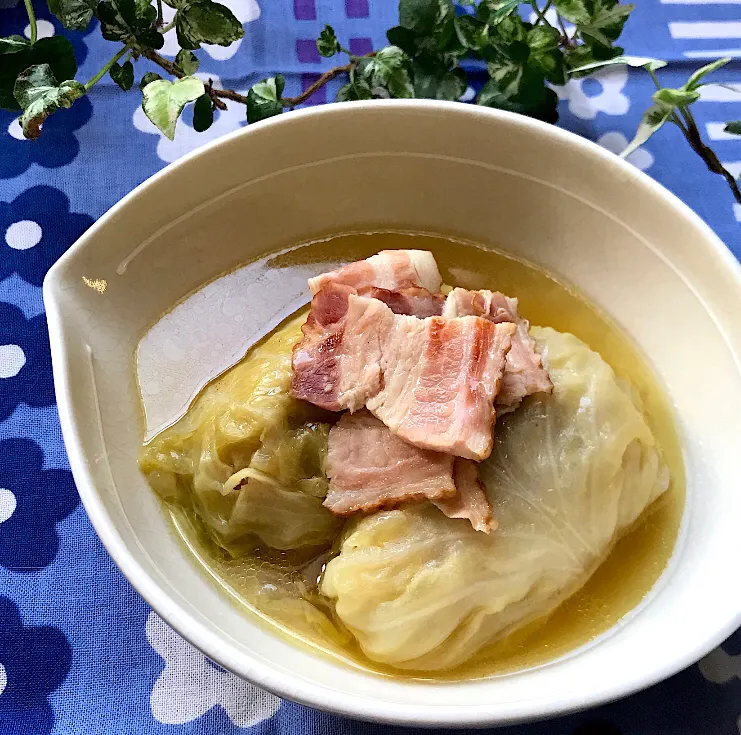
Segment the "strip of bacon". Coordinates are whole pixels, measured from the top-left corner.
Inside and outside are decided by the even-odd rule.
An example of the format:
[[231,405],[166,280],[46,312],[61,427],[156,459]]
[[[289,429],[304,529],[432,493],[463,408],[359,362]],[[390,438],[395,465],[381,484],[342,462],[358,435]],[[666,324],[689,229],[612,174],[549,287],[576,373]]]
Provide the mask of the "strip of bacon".
[[384,343],[382,353],[383,384],[380,390],[365,402],[367,407],[401,438],[420,447],[481,461],[490,455],[492,445],[492,429],[496,416],[494,403],[504,371],[505,359],[516,327],[510,323],[496,324],[477,317],[446,318],[434,317],[425,320],[396,316],[394,326]]
[[331,410],[358,410],[365,405],[402,439],[423,448],[478,460],[486,459],[492,448],[492,427],[496,416],[493,403],[498,392],[515,325],[510,323],[499,324],[474,316],[456,318],[432,317],[425,319],[395,314],[381,301],[348,293],[348,288],[330,284],[319,292],[312,302],[312,313],[304,329],[304,339],[294,348],[292,392],[294,396]]
[[457,493],[453,477],[454,457],[417,448],[394,436],[382,422],[363,409],[355,414],[346,413],[330,431],[327,461],[327,475],[329,479],[329,492],[323,504],[337,515],[349,515],[356,512],[369,512],[396,507],[402,503],[412,501],[452,499]]
[[447,517],[455,519],[468,519],[475,530],[489,534],[498,527],[498,522],[493,517],[492,508],[484,487],[478,476],[477,464],[469,459],[456,458],[454,465],[454,472],[453,476],[457,491],[453,497],[432,501]]
[[511,322],[517,324],[517,330],[512,339],[511,348],[507,355],[505,372],[503,378],[501,388],[497,396],[496,405],[500,414],[514,410],[526,396],[540,392],[551,393],[553,388],[550,378],[535,347],[535,343],[529,332],[529,322],[518,314],[518,299],[508,297],[500,293],[485,290],[477,291],[456,288],[448,295],[443,311],[443,315],[450,318],[468,315],[480,316],[495,323]]
[[354,414],[345,414],[330,431],[327,464],[329,491],[323,504],[336,515],[346,516],[358,512],[372,512],[396,507],[403,503],[430,500],[444,513],[452,518],[468,519],[476,530],[488,533],[497,526],[486,494],[478,478],[477,466],[474,462],[418,448],[394,436],[384,424],[364,409]]
[[378,299],[384,303],[396,314],[420,317],[441,316],[447,298],[443,294],[433,293],[421,287],[412,287],[394,291],[373,286],[358,288],[358,295]]
[[411,250],[387,250],[379,253],[365,260],[352,263],[337,270],[325,273],[309,280],[309,287],[313,296],[330,282],[351,286],[356,289],[373,286],[394,291],[416,287],[420,287],[436,294],[440,289],[442,281],[434,256],[429,251]]
[[327,410],[340,411],[346,407],[340,399],[340,365],[343,349],[344,323],[347,312],[349,296],[355,293],[355,288],[330,282],[314,296],[306,323],[302,326],[303,338],[294,348],[292,359],[293,370],[291,392],[297,398],[308,401]]

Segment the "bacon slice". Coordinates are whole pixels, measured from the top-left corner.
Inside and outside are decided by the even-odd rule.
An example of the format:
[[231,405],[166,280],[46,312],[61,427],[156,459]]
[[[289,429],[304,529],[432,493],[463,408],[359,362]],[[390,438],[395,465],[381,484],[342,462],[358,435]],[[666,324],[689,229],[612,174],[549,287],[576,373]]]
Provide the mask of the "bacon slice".
[[377,299],[357,296],[347,287],[331,284],[319,291],[312,301],[312,313],[304,329],[304,339],[294,348],[292,392],[294,396],[331,410],[358,410],[365,405],[402,439],[423,448],[478,460],[487,458],[492,448],[492,427],[496,416],[493,403],[498,391],[515,327],[512,323],[497,324],[475,316],[456,318],[431,317],[426,319],[394,314],[390,308]]
[[327,410],[340,411],[346,407],[340,399],[341,358],[343,350],[344,324],[348,306],[348,297],[356,292],[354,288],[330,282],[314,296],[306,323],[302,326],[303,338],[294,348],[292,359],[293,370],[291,392],[297,398],[308,401]]
[[373,286],[394,291],[415,287],[421,287],[433,293],[440,291],[442,280],[433,255],[429,251],[411,250],[386,250],[379,253],[365,260],[352,263],[337,270],[325,273],[309,280],[309,287],[313,296],[330,282],[351,286],[356,289]]
[[358,295],[378,299],[384,303],[396,314],[414,316],[421,318],[441,315],[446,301],[444,294],[432,293],[426,289],[418,287],[412,287],[394,291],[372,286],[358,289]]
[[507,355],[505,372],[496,401],[497,408],[500,414],[514,410],[527,395],[540,392],[551,393],[553,388],[550,378],[535,347],[535,343],[529,332],[529,321],[519,316],[517,299],[508,297],[500,293],[485,290],[477,291],[456,288],[448,295],[443,311],[443,315],[450,318],[468,315],[480,316],[495,323],[511,322],[517,324],[517,330],[512,339],[511,348]]
[[491,505],[483,485],[478,476],[478,471],[476,463],[466,459],[456,458],[454,465],[454,472],[453,476],[457,492],[453,497],[433,501],[436,506],[447,516],[454,519],[468,519],[475,530],[489,534],[498,527],[498,522],[493,518]]
[[468,519],[475,530],[489,533],[498,525],[492,518],[492,510],[485,492],[478,478],[477,466],[474,462],[418,448],[394,436],[385,425],[366,410],[351,414],[345,414],[330,431],[327,464],[329,491],[324,504],[333,514],[344,516],[359,512],[372,512],[396,507],[403,503],[430,500],[444,513],[452,518]]
[[504,370],[505,360],[515,328],[511,323],[496,324],[477,317],[446,318],[434,317],[423,320],[396,316],[394,328],[384,341],[382,356],[383,378],[381,390],[366,401],[367,407],[395,433],[405,440],[420,447],[481,461],[490,455],[492,445],[492,429],[496,416],[493,404],[498,391]]
[[[330,282],[313,297],[309,316],[302,330],[304,337],[294,348],[292,361],[293,369],[291,392],[293,396],[332,411],[357,410],[363,407],[367,399],[381,391],[383,376],[381,362],[381,341],[392,330],[395,316],[385,304],[375,299],[359,298],[352,287]],[[353,301],[361,301],[351,312]]]
[[383,423],[363,409],[355,414],[344,414],[338,423],[330,430],[327,460],[327,473],[329,480],[329,489],[324,505],[337,515],[349,515],[356,512],[369,512],[396,507],[402,503],[412,501],[452,499],[457,494],[453,476],[454,457],[421,449],[405,442],[393,435]]

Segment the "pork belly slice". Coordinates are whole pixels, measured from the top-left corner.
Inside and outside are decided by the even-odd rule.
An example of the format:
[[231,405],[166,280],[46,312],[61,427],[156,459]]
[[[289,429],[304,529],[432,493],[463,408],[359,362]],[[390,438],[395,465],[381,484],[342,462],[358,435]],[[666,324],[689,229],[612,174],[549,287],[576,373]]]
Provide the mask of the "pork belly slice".
[[394,330],[396,318],[401,318],[423,323],[414,317],[398,317],[380,300],[357,296],[354,288],[329,281],[313,298],[309,316],[303,328],[303,339],[294,347],[292,362],[293,370],[291,391],[293,396],[332,411],[350,410],[355,411],[363,408],[368,398],[379,393],[383,385],[382,355],[384,342]]
[[396,314],[380,300],[355,295],[350,287],[330,283],[314,297],[302,340],[294,349],[292,391],[294,396],[330,410],[357,410],[366,406],[402,439],[423,448],[478,460],[488,457],[492,446],[492,427],[496,416],[493,404],[504,371],[505,359],[516,326],[510,323],[497,324],[475,316],[449,319],[437,316],[424,319]]
[[448,498],[433,501],[434,505],[450,518],[457,519],[468,519],[475,530],[489,534],[498,527],[498,522],[493,518],[491,505],[485,490],[478,476],[478,469],[476,463],[468,459],[456,458],[454,464],[453,477],[456,488],[456,494]]
[[414,316],[420,318],[424,318],[441,315],[447,298],[441,293],[433,293],[424,288],[418,287],[406,288],[394,291],[374,286],[368,286],[358,289],[358,295],[379,300],[386,304],[395,314]]
[[[380,390],[366,399],[366,406],[396,434],[406,441],[420,447],[480,461],[489,456],[492,446],[492,429],[496,416],[493,403],[499,389],[515,325],[510,323],[497,324],[475,316],[455,318],[433,317],[424,320],[394,315],[393,329],[386,333],[382,342],[382,379]],[[350,297],[350,303],[363,301],[358,297]]]
[[448,295],[442,314],[447,317],[457,317],[468,315],[480,316],[496,323],[511,322],[517,324],[517,330],[512,339],[511,349],[507,355],[506,367],[499,393],[496,400],[497,409],[500,414],[514,410],[526,396],[540,392],[550,393],[554,387],[535,347],[535,342],[529,332],[529,322],[518,314],[518,302],[516,298],[510,298],[500,293],[485,290],[477,291],[456,288]]
[[422,449],[405,442],[391,433],[385,425],[365,409],[354,414],[345,414],[330,431],[327,464],[329,490],[324,505],[336,515],[344,516],[359,512],[372,512],[396,507],[403,503],[430,500],[444,513],[451,518],[468,519],[475,530],[490,533],[496,526],[487,496],[479,480],[476,462]]
[[309,287],[313,296],[329,282],[340,283],[358,289],[370,286],[374,286],[394,291],[414,287],[420,287],[434,293],[440,290],[442,280],[433,255],[429,251],[413,250],[386,250],[379,253],[365,260],[352,263],[339,269],[322,274],[309,280]]
[[405,442],[393,435],[385,425],[365,409],[354,414],[346,413],[330,431],[327,461],[327,475],[329,479],[329,489],[324,505],[335,514],[343,516],[359,512],[369,512],[396,507],[402,503],[412,501],[453,499],[457,494],[453,477],[454,457],[421,449]]
[[[312,402],[328,410],[338,411],[351,406],[338,401],[341,384],[339,371],[341,363],[349,363],[338,359],[342,353],[341,344],[344,334],[344,323],[348,308],[349,296],[357,292],[353,287],[330,281],[314,296],[307,321],[302,329],[305,338],[294,348],[292,391],[295,397]],[[446,298],[440,294],[434,294],[420,287],[411,287],[398,292],[371,286],[362,288],[361,292],[366,298],[375,299],[385,304],[395,313],[425,318],[441,312]],[[357,391],[359,396],[372,395],[375,391],[379,377],[373,369],[374,362],[371,358],[368,371],[362,371],[357,377],[362,381]],[[365,398],[360,398],[351,405],[355,408],[363,405]],[[350,365],[359,369],[359,365],[350,360]]]

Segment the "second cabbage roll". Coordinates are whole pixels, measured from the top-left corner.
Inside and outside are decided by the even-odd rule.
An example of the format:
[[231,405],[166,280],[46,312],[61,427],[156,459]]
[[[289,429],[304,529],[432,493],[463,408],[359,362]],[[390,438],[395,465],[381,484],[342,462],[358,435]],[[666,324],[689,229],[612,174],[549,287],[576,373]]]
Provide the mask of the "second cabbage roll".
[[194,510],[210,537],[231,554],[240,554],[251,537],[257,536],[264,544],[281,550],[330,545],[342,523],[321,505],[327,491],[327,480],[323,469],[329,425],[322,421],[326,414],[289,396],[292,346],[300,339],[305,314],[293,318],[247,354],[245,359],[207,387],[181,420],[155,437],[141,452],[139,465],[152,486],[167,501]]
[[468,523],[450,519],[426,503],[364,517],[347,530],[338,556],[327,564],[320,591],[335,601],[336,612],[371,660],[403,669],[427,671],[452,668],[470,659],[482,648],[535,619],[546,615],[581,587],[648,506],[668,487],[668,474],[662,466],[655,442],[640,408],[599,355],[575,337],[546,328],[531,329],[554,384],[554,394],[529,397],[517,411],[498,420],[492,456],[480,465],[480,475],[501,526],[490,536],[475,532]]

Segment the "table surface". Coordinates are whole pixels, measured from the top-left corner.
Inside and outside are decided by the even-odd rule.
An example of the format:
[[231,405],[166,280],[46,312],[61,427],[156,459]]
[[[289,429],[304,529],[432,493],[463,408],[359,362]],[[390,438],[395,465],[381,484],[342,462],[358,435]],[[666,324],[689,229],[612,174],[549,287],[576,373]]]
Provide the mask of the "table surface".
[[[99,216],[142,181],[193,148],[243,125],[244,108],[232,104],[205,134],[194,133],[186,112],[173,143],[164,138],[143,115],[138,92],[122,93],[108,78],[72,108],[49,119],[38,143],[22,140],[14,115],[0,111],[0,731],[1,735],[162,734],[232,735],[250,727],[261,733],[350,733],[379,735],[397,730],[334,717],[280,700],[219,669],[165,625],[124,579],[98,540],[79,501],[64,451],[55,403],[41,286],[46,270]],[[245,38],[228,48],[214,47],[199,52],[202,72],[239,91],[273,72],[286,73],[288,95],[307,87],[331,62],[318,57],[313,41],[326,21],[359,53],[384,44],[384,30],[396,24],[396,0],[224,0],[245,26]],[[652,689],[609,706],[554,721],[504,729],[510,735],[669,734],[737,735],[741,730],[741,631],[705,660]],[[663,73],[667,86],[679,86],[694,67],[725,54],[741,58],[741,0],[641,0],[621,40],[630,54],[663,58],[671,63]],[[653,89],[645,72],[619,67],[588,81],[576,81],[561,90],[561,125],[617,152],[631,138]],[[628,159],[694,207],[736,254],[741,257],[741,210],[720,178],[709,174],[675,129],[666,129]],[[721,159],[737,177],[741,172],[741,141],[722,134],[723,121],[741,118],[741,96],[716,86],[695,107],[697,120]],[[66,34],[74,43],[82,79],[92,76],[113,51],[96,30]],[[1,35],[29,32],[22,0],[0,0]],[[40,35],[62,34],[61,25],[38,3]],[[735,61],[719,73],[719,80],[741,86],[741,61]],[[316,105],[334,97],[334,85],[309,101]]]

